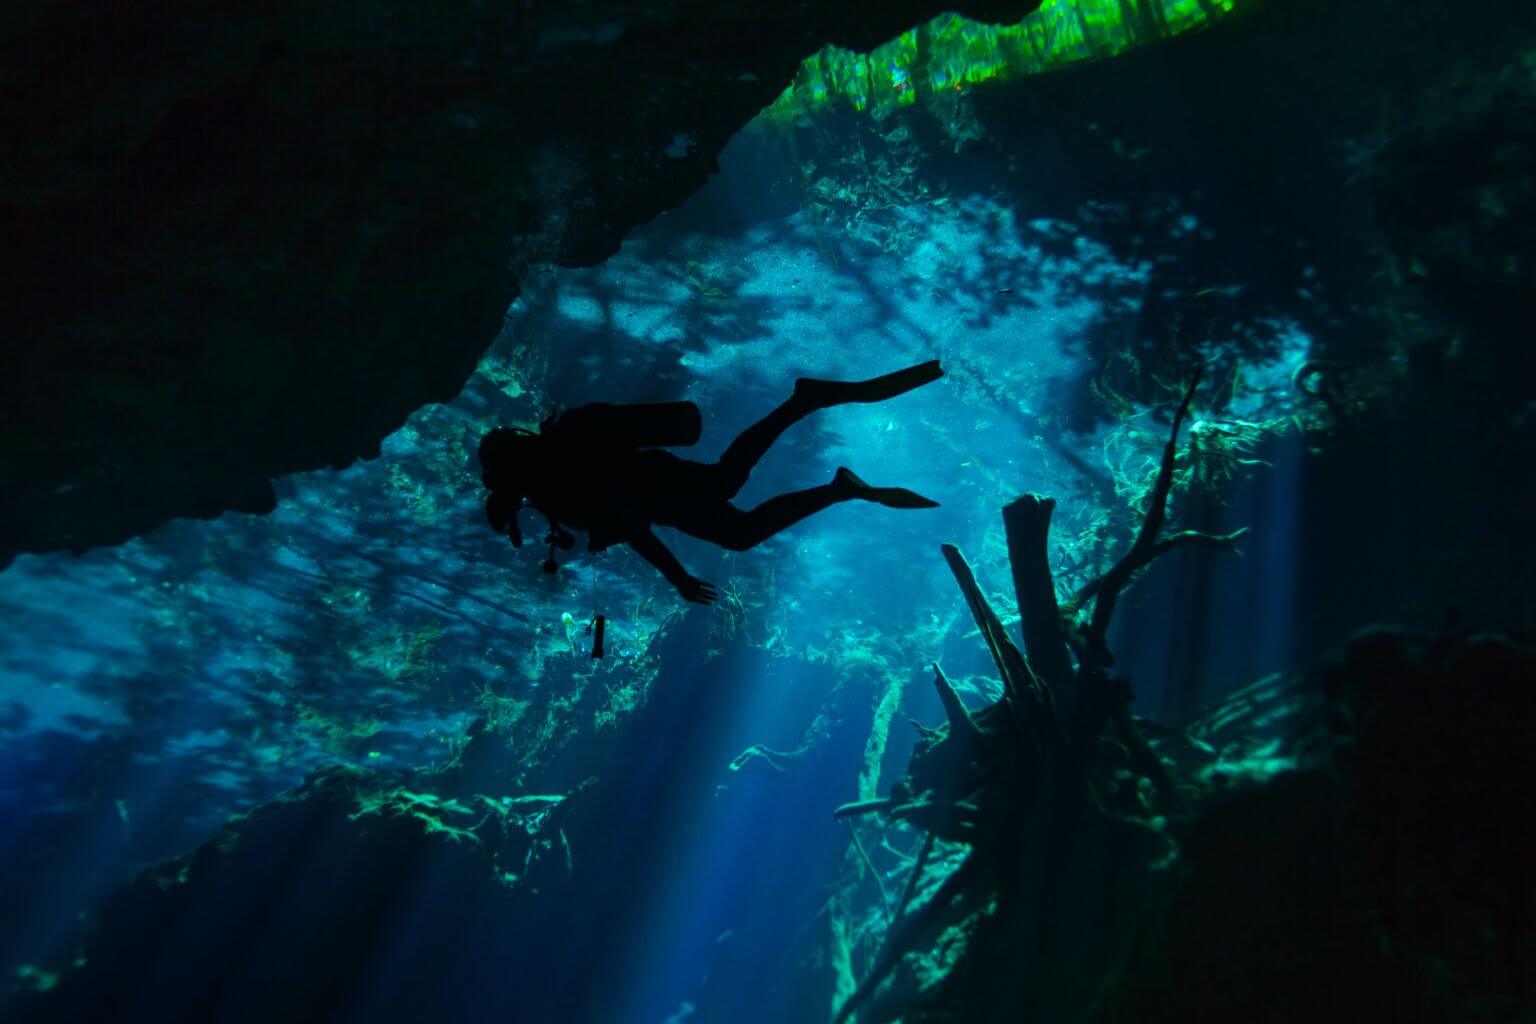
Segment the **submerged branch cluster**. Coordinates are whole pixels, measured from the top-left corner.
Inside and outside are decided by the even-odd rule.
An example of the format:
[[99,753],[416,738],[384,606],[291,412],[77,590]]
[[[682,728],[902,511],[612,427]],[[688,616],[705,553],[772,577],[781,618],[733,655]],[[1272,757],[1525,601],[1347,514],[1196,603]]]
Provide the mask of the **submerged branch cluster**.
[[[838,809],[842,819],[874,814],[925,832],[919,856],[871,969],[835,1013],[834,1024],[842,1024],[867,1008],[866,1021],[889,1019],[896,1010],[878,1011],[876,997],[906,955],[932,944],[944,928],[994,900],[999,926],[1011,929],[1006,947],[1024,953],[1029,972],[1047,971],[1059,919],[1050,892],[1073,862],[1072,844],[1103,833],[1085,825],[1095,814],[1092,783],[1106,736],[1112,730],[1126,764],[1153,788],[1162,813],[1177,811],[1180,797],[1130,711],[1131,687],[1116,675],[1107,639],[1119,597],[1153,561],[1171,552],[1195,545],[1231,549],[1244,531],[1218,535],[1185,530],[1164,536],[1178,459],[1178,444],[1202,375],[1197,371],[1183,391],[1135,539],[1113,564],[1061,602],[1047,553],[1054,499],[1028,493],[1007,505],[1002,513],[1023,644],[1021,650],[984,594],[962,552],[948,544],[942,550],[1004,685],[1001,698],[979,711],[968,710],[937,663],[933,679],[947,722],[939,730],[925,727],[906,774],[885,798],[866,798]],[[963,850],[927,899],[909,912],[908,906],[930,864],[936,839]]]

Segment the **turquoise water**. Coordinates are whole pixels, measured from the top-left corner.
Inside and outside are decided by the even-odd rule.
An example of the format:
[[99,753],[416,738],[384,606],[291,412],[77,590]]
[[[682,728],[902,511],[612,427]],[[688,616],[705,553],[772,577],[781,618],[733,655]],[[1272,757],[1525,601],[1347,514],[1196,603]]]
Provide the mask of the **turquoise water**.
[[[947,193],[912,190],[842,223],[786,197],[799,180],[764,128],[750,128],[722,155],[722,174],[686,205],[633,232],[616,255],[594,269],[544,269],[525,281],[479,371],[455,402],[418,411],[369,462],[279,480],[275,513],[173,523],[116,549],[21,558],[0,577],[0,605],[11,628],[0,639],[0,702],[7,712],[6,809],[14,824],[9,876],[29,914],[3,950],[11,965],[57,959],[73,935],[70,919],[140,865],[196,845],[230,815],[247,811],[330,763],[383,772],[448,763],[494,699],[528,700],[543,686],[577,686],[590,671],[588,623],[597,612],[609,620],[608,667],[634,661],[683,604],[647,566],[622,547],[599,559],[577,548],[554,579],[542,575],[538,540],[516,552],[484,527],[473,447],[491,425],[531,425],[553,410],[593,401],[693,400],[704,410],[705,437],[688,456],[707,460],[788,394],[797,376],[862,379],[937,357],[947,372],[942,381],[884,404],[831,409],[796,427],[760,465],[739,503],[825,482],[844,464],[876,484],[908,486],[941,502],[938,510],[897,511],[855,502],[828,510],[747,553],[730,555],[679,535],[665,538],[692,571],[722,587],[723,605],[750,621],[752,642],[788,664],[837,665],[865,659],[906,672],[943,657],[960,692],[977,706],[1000,692],[937,548],[958,543],[997,595],[1008,588],[999,506],[1025,489],[1059,496],[1057,535],[1065,543],[1114,509],[1118,496],[1152,467],[1167,411],[1135,405],[1077,432],[1064,425],[1060,399],[1098,371],[1079,339],[1107,319],[1134,320],[1149,284],[1150,264],[1119,259],[1086,225],[1037,214],[1028,196],[1000,188]],[[667,847],[671,871],[644,904],[645,933],[628,945],[620,1000],[636,1023],[686,1017],[703,939],[718,939],[715,907],[741,888],[741,850],[765,827],[746,803],[705,831]],[[736,677],[712,727],[724,735],[794,737],[812,728],[804,700],[786,703],[774,679]],[[1295,327],[1277,358],[1248,367],[1246,396],[1222,414],[1238,420],[1289,402],[1289,373],[1305,356],[1309,340]],[[775,884],[815,892],[829,864],[807,860],[782,864]],[[908,684],[900,716],[937,717],[928,686]],[[1203,227],[1187,213],[1167,221],[1171,244]],[[725,761],[695,767],[727,788],[733,775]],[[1083,554],[1059,543],[1056,554],[1067,571]],[[889,756],[894,769],[911,740],[902,732]],[[841,827],[820,819],[793,827],[818,832]],[[1156,702],[1159,679],[1145,680],[1143,698]],[[824,783],[848,791],[852,776]]]
[[[1536,1020],[1535,749],[1536,416],[1529,329],[1536,320],[1536,11],[1530,0],[1070,0],[966,6],[1024,20],[996,27],[915,5],[445,4],[421,15],[390,2],[295,18],[281,5],[124,10],[43,0],[0,27],[6,121],[36,128],[1,148],[0,239],[18,241],[0,319],[0,493],[0,556],[163,525],[112,548],[22,555],[0,569],[0,1023],[446,1024],[1517,1024]],[[888,401],[823,408],[784,433],[736,500],[743,507],[857,475],[935,499],[920,510],[845,500],[740,553],[657,528],[692,577],[663,577],[630,548],[555,550],[528,508],[520,548],[497,534],[522,473],[477,453],[589,403],[693,403],[703,437],[675,454],[708,462],[809,378],[852,381],[939,363],[943,376]],[[634,467],[671,466],[660,455],[579,448],[557,425],[558,478],[619,515],[690,521]],[[268,514],[162,521],[167,510],[263,507],[252,465],[285,471]],[[273,389],[320,398],[274,414]],[[329,467],[311,453],[378,453]]]

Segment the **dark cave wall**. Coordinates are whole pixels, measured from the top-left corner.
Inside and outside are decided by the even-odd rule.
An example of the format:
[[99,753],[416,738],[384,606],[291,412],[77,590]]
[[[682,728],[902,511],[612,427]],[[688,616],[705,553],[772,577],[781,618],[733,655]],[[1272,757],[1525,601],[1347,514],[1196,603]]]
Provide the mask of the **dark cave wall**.
[[[20,553],[118,543],[173,517],[271,509],[271,477],[370,456],[413,409],[454,396],[489,343],[530,262],[592,265],[612,252],[629,228],[680,202],[703,183],[725,141],[780,92],[801,60],[829,42],[866,49],[955,4],[628,4],[330,3],[128,5],[31,2],[0,27],[0,432],[0,566]],[[995,22],[1021,19],[1039,0],[975,0],[961,12]]]

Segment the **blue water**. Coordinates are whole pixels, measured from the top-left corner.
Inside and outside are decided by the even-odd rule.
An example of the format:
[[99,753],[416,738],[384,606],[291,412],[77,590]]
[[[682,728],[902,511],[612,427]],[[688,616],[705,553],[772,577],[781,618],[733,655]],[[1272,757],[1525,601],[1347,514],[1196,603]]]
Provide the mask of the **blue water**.
[[[596,610],[608,616],[610,659],[633,658],[681,603],[644,563],[621,548],[598,560],[577,550],[553,580],[540,573],[538,540],[517,552],[484,527],[473,444],[490,425],[532,424],[553,409],[593,401],[693,400],[704,409],[705,438],[688,457],[707,459],[788,394],[797,375],[858,379],[938,357],[948,372],[942,381],[889,403],[832,409],[795,428],[759,467],[740,504],[827,481],[844,464],[874,483],[908,486],[940,501],[940,509],[910,513],[855,503],[833,508],[750,552],[728,555],[681,536],[664,537],[688,566],[753,616],[770,651],[832,663],[896,636],[926,660],[976,644],[937,545],[957,542],[998,595],[1008,587],[998,506],[1025,489],[1060,496],[1057,535],[1070,536],[1106,509],[1071,461],[1100,469],[1128,458],[1107,427],[1079,436],[1048,430],[1056,397],[1085,368],[1078,337],[1110,304],[1118,315],[1135,315],[1148,267],[1119,263],[1076,224],[1037,218],[1026,199],[1004,192],[912,197],[866,224],[825,224],[773,191],[788,177],[758,129],[750,129],[722,155],[723,173],[686,205],[635,231],[615,256],[594,269],[543,269],[526,280],[480,370],[455,402],[418,411],[369,462],[277,480],[279,507],[269,515],[175,522],[116,549],[21,558],[0,577],[0,720],[0,867],[27,923],[0,938],[2,965],[52,961],[70,947],[73,917],[139,865],[195,846],[226,818],[267,800],[328,762],[397,769],[443,763],[459,746],[485,695],[522,697],[541,685],[546,660],[588,647],[584,627]],[[685,1019],[704,949],[733,940],[711,909],[743,884],[742,864],[767,829],[829,830],[833,822],[763,822],[745,800],[709,828],[678,835],[672,883],[647,895],[646,929],[630,943],[623,1024]],[[807,726],[761,681],[736,678],[721,731],[795,736]],[[1242,619],[1268,631],[1257,643],[1277,659],[1285,652],[1285,591],[1264,583],[1275,608]],[[1307,343],[1296,336],[1281,363],[1253,369],[1252,386],[1279,392]],[[1287,509],[1294,469],[1282,467],[1246,502]],[[788,863],[769,885],[817,887],[828,865]],[[952,672],[975,703],[997,685],[978,660]],[[935,717],[928,691],[912,686],[903,712]],[[1268,531],[1269,561],[1283,566],[1291,534]]]

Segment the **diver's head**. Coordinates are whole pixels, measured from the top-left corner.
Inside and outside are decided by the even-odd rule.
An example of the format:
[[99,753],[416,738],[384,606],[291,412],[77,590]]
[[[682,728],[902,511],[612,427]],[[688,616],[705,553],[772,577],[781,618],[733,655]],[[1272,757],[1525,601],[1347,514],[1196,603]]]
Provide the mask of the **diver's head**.
[[520,546],[522,539],[517,522],[517,514],[524,505],[539,461],[539,435],[529,431],[513,428],[498,428],[490,431],[481,439],[478,455],[482,470],[482,481],[492,492],[486,503],[487,519],[497,532],[510,537],[516,546]]

